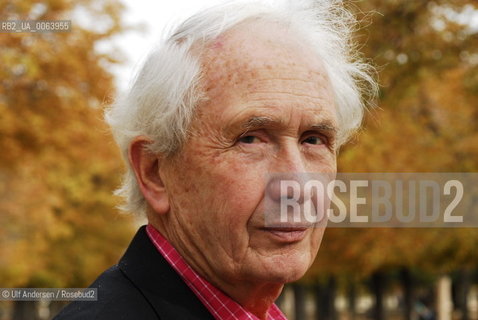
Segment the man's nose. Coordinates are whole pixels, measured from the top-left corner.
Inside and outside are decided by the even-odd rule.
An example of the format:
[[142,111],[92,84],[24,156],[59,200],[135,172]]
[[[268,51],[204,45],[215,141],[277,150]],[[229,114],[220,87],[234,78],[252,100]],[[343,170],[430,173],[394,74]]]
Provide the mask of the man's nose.
[[306,165],[304,157],[300,149],[300,145],[292,143],[285,146],[283,146],[277,154],[274,162],[270,171],[279,173],[290,174],[302,173],[306,172]]
[[303,157],[300,152],[298,145],[297,147],[289,147],[278,154],[271,168],[267,183],[267,192],[269,197],[274,201],[280,201],[281,198],[295,198],[300,202],[302,202],[304,197],[303,192],[303,186],[309,177],[309,173],[306,172],[306,168]]

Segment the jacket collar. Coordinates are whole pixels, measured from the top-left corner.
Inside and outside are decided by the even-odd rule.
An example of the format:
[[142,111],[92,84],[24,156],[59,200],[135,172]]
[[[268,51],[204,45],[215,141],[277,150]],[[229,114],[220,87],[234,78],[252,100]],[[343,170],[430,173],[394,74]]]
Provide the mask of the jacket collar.
[[146,227],[142,226],[138,231],[129,246],[119,263],[119,268],[149,302],[152,306],[160,319],[213,319],[213,317],[189,288],[153,245],[146,232]]

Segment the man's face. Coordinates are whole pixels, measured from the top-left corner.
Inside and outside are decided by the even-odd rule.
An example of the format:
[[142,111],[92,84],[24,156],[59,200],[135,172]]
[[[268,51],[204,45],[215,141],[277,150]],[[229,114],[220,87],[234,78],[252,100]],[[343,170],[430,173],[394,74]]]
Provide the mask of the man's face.
[[163,164],[160,171],[167,190],[171,209],[167,216],[167,233],[188,263],[214,283],[224,281],[233,284],[239,281],[284,283],[301,277],[315,259],[323,233],[323,228],[268,229],[264,222],[264,205],[266,195],[272,188],[266,177],[270,173],[335,172],[334,128],[337,122],[332,90],[320,60],[309,50],[289,36],[277,25],[253,23],[244,25],[230,31],[210,45],[202,61],[204,70],[203,84],[208,100],[200,105],[190,128],[190,136],[179,153]]

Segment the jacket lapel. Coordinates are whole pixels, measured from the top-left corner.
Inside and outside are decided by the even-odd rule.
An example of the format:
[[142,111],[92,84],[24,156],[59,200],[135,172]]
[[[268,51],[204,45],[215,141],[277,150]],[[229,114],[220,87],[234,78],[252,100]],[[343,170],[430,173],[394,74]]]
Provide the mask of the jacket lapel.
[[153,245],[146,232],[145,226],[141,226],[124,255],[119,262],[119,268],[143,295],[153,307],[157,314],[159,319],[167,320],[171,319],[214,319],[214,318],[171,266],[167,262]]

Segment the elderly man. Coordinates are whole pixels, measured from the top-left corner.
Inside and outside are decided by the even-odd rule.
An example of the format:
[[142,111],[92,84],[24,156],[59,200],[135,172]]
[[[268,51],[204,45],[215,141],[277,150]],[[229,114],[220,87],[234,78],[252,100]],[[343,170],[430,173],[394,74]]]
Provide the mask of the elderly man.
[[299,279],[313,263],[321,241],[325,225],[293,221],[270,225],[265,222],[264,212],[274,215],[265,205],[267,196],[277,202],[287,195],[272,174],[282,173],[294,176],[306,172],[335,172],[337,149],[360,124],[363,110],[359,83],[374,84],[366,72],[366,65],[357,60],[349,41],[351,17],[336,1],[323,0],[310,5],[301,1],[271,5],[254,2],[247,4],[231,3],[206,10],[185,21],[149,57],[127,96],[116,103],[107,113],[107,119],[128,164],[128,170],[120,193],[126,198],[126,210],[146,215],[149,224],[139,230],[119,264],[106,271],[90,286],[98,288],[98,302],[74,302],[62,311],[56,319],[286,319],[274,303],[285,283]]

